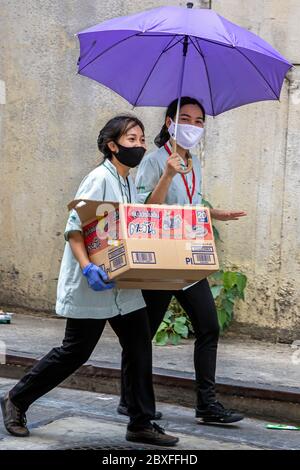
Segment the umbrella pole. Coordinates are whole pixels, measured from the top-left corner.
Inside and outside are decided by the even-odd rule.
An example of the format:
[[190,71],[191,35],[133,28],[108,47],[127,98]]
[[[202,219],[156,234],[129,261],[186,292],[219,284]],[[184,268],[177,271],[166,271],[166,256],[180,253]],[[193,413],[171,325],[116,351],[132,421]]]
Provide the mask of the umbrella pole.
[[[176,114],[175,127],[175,132],[173,144],[173,152],[176,153],[177,149],[177,132],[179,116],[180,109],[183,84],[184,75],[186,58],[188,49],[188,35],[185,35],[184,39],[183,48],[183,54],[182,61],[181,74],[179,83],[178,94],[178,101]],[[192,7],[193,9],[193,3],[189,2],[188,4],[187,2],[187,8],[191,9]]]
[[185,36],[184,40],[183,51],[182,65],[181,69],[181,73],[178,92],[178,101],[176,114],[175,127],[175,132],[173,145],[173,149],[174,153],[176,153],[177,147],[177,132],[179,117],[181,102],[183,83],[185,67],[186,57],[188,46],[188,36]]

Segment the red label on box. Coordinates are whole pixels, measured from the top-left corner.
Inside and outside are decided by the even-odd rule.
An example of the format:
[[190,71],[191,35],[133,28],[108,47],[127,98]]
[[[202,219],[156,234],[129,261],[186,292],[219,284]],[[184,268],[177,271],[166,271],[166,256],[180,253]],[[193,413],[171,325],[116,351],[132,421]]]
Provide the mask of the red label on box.
[[129,238],[157,239],[160,238],[161,224],[161,209],[154,209],[146,207],[139,207],[131,206],[126,208],[126,218],[127,234]]
[[118,240],[120,235],[119,232],[120,223],[119,220],[119,210],[113,210],[115,211],[105,212],[101,215],[97,215],[95,220],[89,223],[83,227],[83,231],[84,241],[88,254],[92,255],[102,250],[108,246],[108,240]]
[[97,234],[97,230],[98,220],[95,220],[90,223],[84,226],[83,229],[83,234],[85,246],[88,254],[92,255],[102,250],[108,246],[107,241],[107,239],[100,239]]
[[206,209],[191,209],[187,207],[170,209],[165,207],[161,209],[157,208],[134,206],[126,207],[126,216],[127,234],[129,238],[158,239],[212,240],[212,233]]
[[183,233],[184,233],[183,238],[189,240],[213,240],[213,236],[211,226],[209,222],[208,214],[207,209],[191,209],[187,207],[183,211],[183,221],[184,226]]

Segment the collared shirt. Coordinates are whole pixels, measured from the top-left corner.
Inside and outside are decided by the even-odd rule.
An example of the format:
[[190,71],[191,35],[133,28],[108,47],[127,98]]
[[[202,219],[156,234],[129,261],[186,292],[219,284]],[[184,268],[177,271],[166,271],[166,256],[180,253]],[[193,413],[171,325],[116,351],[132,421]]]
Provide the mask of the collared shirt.
[[[168,153],[164,147],[158,149],[145,155],[140,164],[137,173],[135,181],[138,193],[138,202],[144,203],[156,187],[165,169],[169,157]],[[165,204],[191,205],[189,199],[184,182],[182,178],[181,174],[176,174],[173,178],[166,197]],[[192,202],[194,204],[201,204],[202,200],[201,185],[202,185],[201,168],[200,162],[196,155],[192,155],[192,159],[195,176],[195,190]],[[192,171],[184,176],[186,179],[190,192],[192,192]]]
[[[77,213],[73,208],[69,215],[64,234],[66,243],[61,264],[57,288],[56,313],[61,316],[72,318],[110,318],[120,314],[126,314],[144,307],[145,303],[141,291],[136,289],[119,289],[115,288],[103,291],[95,291],[90,288],[77,260],[74,256],[68,241],[69,233],[73,231],[82,231],[81,222]],[[115,167],[107,158],[104,163],[98,166],[83,179],[76,194],[74,199],[83,198],[93,200],[119,202],[131,202],[137,202],[137,195],[135,187],[130,175],[126,181],[118,173]]]

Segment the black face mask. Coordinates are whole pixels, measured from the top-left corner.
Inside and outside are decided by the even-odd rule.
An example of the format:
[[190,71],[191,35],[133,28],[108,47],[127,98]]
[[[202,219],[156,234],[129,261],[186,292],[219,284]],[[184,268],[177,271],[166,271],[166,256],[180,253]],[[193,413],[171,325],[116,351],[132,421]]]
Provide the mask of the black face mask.
[[114,155],[120,163],[121,163],[131,168],[133,168],[137,166],[141,161],[146,151],[144,147],[127,147],[120,145],[122,144],[117,143],[119,149],[119,153],[114,153]]

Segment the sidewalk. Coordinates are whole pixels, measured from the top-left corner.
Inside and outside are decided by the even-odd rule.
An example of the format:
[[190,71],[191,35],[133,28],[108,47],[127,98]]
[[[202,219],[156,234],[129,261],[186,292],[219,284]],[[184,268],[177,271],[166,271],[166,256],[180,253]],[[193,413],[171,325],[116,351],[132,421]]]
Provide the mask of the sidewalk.
[[[116,413],[118,397],[112,395],[87,392],[62,388],[56,388],[33,404],[27,412],[28,423],[31,434],[30,438],[17,438],[7,434],[5,430],[0,415],[0,450],[21,450],[92,449],[111,450],[156,449],[152,446],[132,443],[125,441],[127,418]],[[181,438],[179,444],[173,449],[168,448],[168,452],[179,450],[243,450],[266,449],[300,449],[299,438],[299,433],[264,429],[267,422],[248,418],[235,425],[220,426],[202,425],[197,424],[190,409],[185,407],[158,403],[158,407],[163,413],[163,419],[158,423],[169,432]],[[0,378],[0,386],[1,394],[9,390],[15,381]]]
[[[221,339],[218,352],[217,377],[217,382],[220,386],[221,393],[225,386],[225,394],[232,395],[229,405],[236,406],[234,395],[239,394],[239,390],[243,390],[243,401],[244,405],[251,394],[253,399],[252,404],[242,410],[247,412],[249,406],[253,408],[253,415],[257,415],[257,408],[262,408],[262,402],[257,404],[257,398],[265,398],[269,400],[266,409],[266,413],[262,416],[279,416],[274,412],[285,402],[296,402],[298,407],[290,415],[286,408],[282,410],[282,417],[287,413],[286,420],[300,420],[300,362],[297,366],[292,360],[292,355],[295,351],[290,345],[282,344],[275,344],[251,340],[247,337],[239,338],[229,336]],[[18,358],[40,358],[52,348],[60,345],[64,334],[65,320],[58,317],[44,317],[31,315],[15,314],[10,325],[0,325],[0,341],[5,342],[8,355],[12,355]],[[193,363],[193,340],[184,340],[177,346],[153,346],[154,371],[158,378],[156,382],[161,389],[169,386],[175,392],[171,387],[178,387],[177,394],[182,393],[182,405],[189,405],[194,396],[192,381],[194,376]],[[93,376],[101,369],[118,371],[120,367],[120,347],[116,336],[107,324],[103,335],[88,362],[94,367],[87,367],[85,372],[87,376],[86,381],[91,383],[84,387],[73,377],[73,386],[87,390],[94,390],[95,385],[103,375],[95,375],[96,379],[92,385]],[[175,402],[168,399],[169,391],[164,392],[157,395],[162,401]],[[112,387],[101,390],[110,393],[118,393],[116,384]],[[184,396],[187,381],[190,397],[186,400]],[[111,380],[119,378],[110,374]],[[107,380],[106,386],[110,385]],[[280,401],[275,403],[274,399]]]
[[[300,387],[300,364],[297,366],[292,363],[292,355],[294,351],[289,344],[275,344],[251,340],[247,338],[235,338],[227,337],[220,340],[218,352],[217,379],[229,379],[242,382],[277,387]],[[59,346],[64,334],[65,320],[58,318],[40,317],[32,315],[14,314],[11,325],[0,325],[0,340],[5,341],[8,350],[16,354],[28,353],[40,357],[50,350],[53,346]],[[173,371],[193,373],[193,340],[182,340],[178,346],[153,346],[153,353],[154,367]],[[90,359],[118,366],[120,365],[120,348],[117,337],[107,324],[103,335],[93,353]]]

